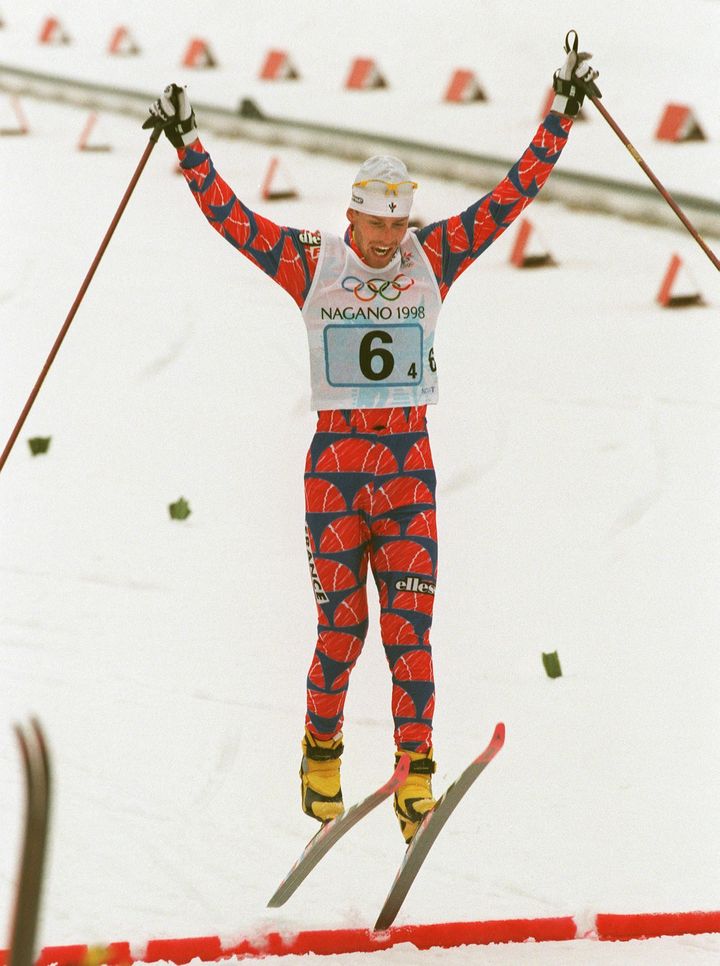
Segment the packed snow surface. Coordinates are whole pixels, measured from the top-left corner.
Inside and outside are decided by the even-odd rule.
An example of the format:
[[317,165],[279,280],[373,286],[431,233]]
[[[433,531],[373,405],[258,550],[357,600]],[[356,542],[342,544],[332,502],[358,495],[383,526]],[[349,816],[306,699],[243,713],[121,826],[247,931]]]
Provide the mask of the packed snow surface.
[[[290,298],[204,224],[164,139],[155,149],[0,480],[0,905],[10,916],[23,812],[20,768],[10,723],[37,712],[49,733],[57,785],[39,945],[219,934],[227,941],[266,931],[371,925],[391,884],[404,847],[390,805],[380,808],[336,847],[280,911],[264,905],[315,829],[299,809],[297,777],[306,674],[315,638],[315,609],[305,567],[302,471],[313,428],[303,321]],[[513,228],[460,279],[445,303],[436,342],[442,400],[428,419],[438,478],[440,568],[434,625],[436,789],[442,790],[504,720],[507,744],[448,823],[402,908],[398,923],[719,909],[720,903],[719,754],[720,404],[718,275],[690,236],[538,202],[527,213],[558,265],[523,272],[508,264]],[[404,134],[517,158],[530,139],[568,28],[594,53],[607,100],[672,187],[719,199],[716,57],[720,3],[702,0],[679,5],[450,3],[442,12],[429,5],[358,3],[175,4],[109,0],[91,10],[76,0],[53,4],[75,42],[55,50],[35,43],[46,5],[30,0],[5,12],[0,61],[34,68],[154,91],[177,79],[204,101],[233,104],[239,95],[259,93],[275,113]],[[4,177],[0,312],[0,438],[8,438],[147,142],[137,122],[103,114],[92,136],[112,151],[78,152],[87,111],[25,100],[31,135],[0,138]],[[281,162],[301,192],[297,200],[262,204],[258,192],[274,148],[207,137],[216,166],[246,204],[287,225],[340,232],[355,164],[284,149]],[[710,964],[720,955],[717,935],[617,944],[580,942],[322,957],[321,963]],[[350,803],[387,777],[393,756],[390,687],[373,605],[366,649],[354,672],[346,709],[343,793]],[[561,165],[630,179],[636,166],[598,116],[575,128]],[[661,145],[651,135],[667,100],[691,101],[710,137],[697,144]],[[426,222],[460,211],[476,198],[466,185],[422,179],[415,210]],[[394,82],[365,98],[342,91],[342,75],[353,54],[375,54]],[[654,300],[673,251],[706,304],[684,309],[662,309]],[[476,68],[491,102],[444,109],[438,96],[453,65]],[[255,76],[267,48],[290,48],[304,76],[296,85],[260,85]],[[184,44],[196,34],[214,43],[220,66],[211,72],[177,70]],[[121,21],[133,26],[144,53],[121,61],[103,53],[110,31]],[[547,679],[540,655],[557,649],[564,676]],[[170,520],[168,504],[184,496],[193,513],[183,522]],[[32,458],[27,439],[52,436],[48,454]]]

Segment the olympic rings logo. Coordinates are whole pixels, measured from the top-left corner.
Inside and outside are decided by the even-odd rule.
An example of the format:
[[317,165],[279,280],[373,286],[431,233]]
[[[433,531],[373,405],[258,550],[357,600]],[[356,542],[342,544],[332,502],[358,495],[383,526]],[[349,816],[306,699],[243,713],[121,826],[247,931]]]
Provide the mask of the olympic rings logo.
[[[371,302],[378,296],[387,301],[396,301],[400,295],[414,284],[414,279],[400,273],[391,280],[374,278],[364,281],[353,276],[345,277],[342,281],[342,287],[345,291],[352,292],[357,299],[363,302]],[[369,295],[363,294],[367,290]]]

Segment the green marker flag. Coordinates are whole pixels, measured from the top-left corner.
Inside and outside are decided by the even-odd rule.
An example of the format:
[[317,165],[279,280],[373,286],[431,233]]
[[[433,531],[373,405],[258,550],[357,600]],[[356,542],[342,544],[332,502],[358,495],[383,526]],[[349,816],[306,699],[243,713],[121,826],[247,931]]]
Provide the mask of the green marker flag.
[[557,651],[550,653],[543,653],[542,656],[543,665],[547,674],[550,678],[557,678],[562,676],[562,671]]
[[34,437],[27,440],[32,454],[34,456],[47,453],[51,441],[51,437]]
[[190,515],[191,511],[189,503],[182,497],[175,502],[168,505],[171,519],[184,520]]

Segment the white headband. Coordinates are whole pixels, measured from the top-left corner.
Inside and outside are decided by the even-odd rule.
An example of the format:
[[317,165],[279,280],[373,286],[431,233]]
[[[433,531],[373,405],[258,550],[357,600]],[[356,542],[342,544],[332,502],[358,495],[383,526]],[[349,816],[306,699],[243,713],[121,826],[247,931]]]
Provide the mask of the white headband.
[[409,179],[407,168],[401,160],[391,156],[375,156],[365,161],[358,172],[352,190],[350,208],[370,215],[385,217],[403,218],[409,216],[413,200],[413,193],[418,184]]

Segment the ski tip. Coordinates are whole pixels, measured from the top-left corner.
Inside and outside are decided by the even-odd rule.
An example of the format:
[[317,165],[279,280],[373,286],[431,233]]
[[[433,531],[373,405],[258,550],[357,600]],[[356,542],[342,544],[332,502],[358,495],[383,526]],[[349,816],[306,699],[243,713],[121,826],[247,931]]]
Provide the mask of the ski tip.
[[409,754],[403,754],[398,761],[393,778],[403,783],[408,776],[410,765],[410,758]]
[[493,744],[503,745],[506,733],[505,724],[500,722],[496,725],[492,740]]
[[384,796],[391,794],[404,783],[409,774],[410,762],[410,755],[406,753],[401,755],[391,776],[383,787],[378,791]]

